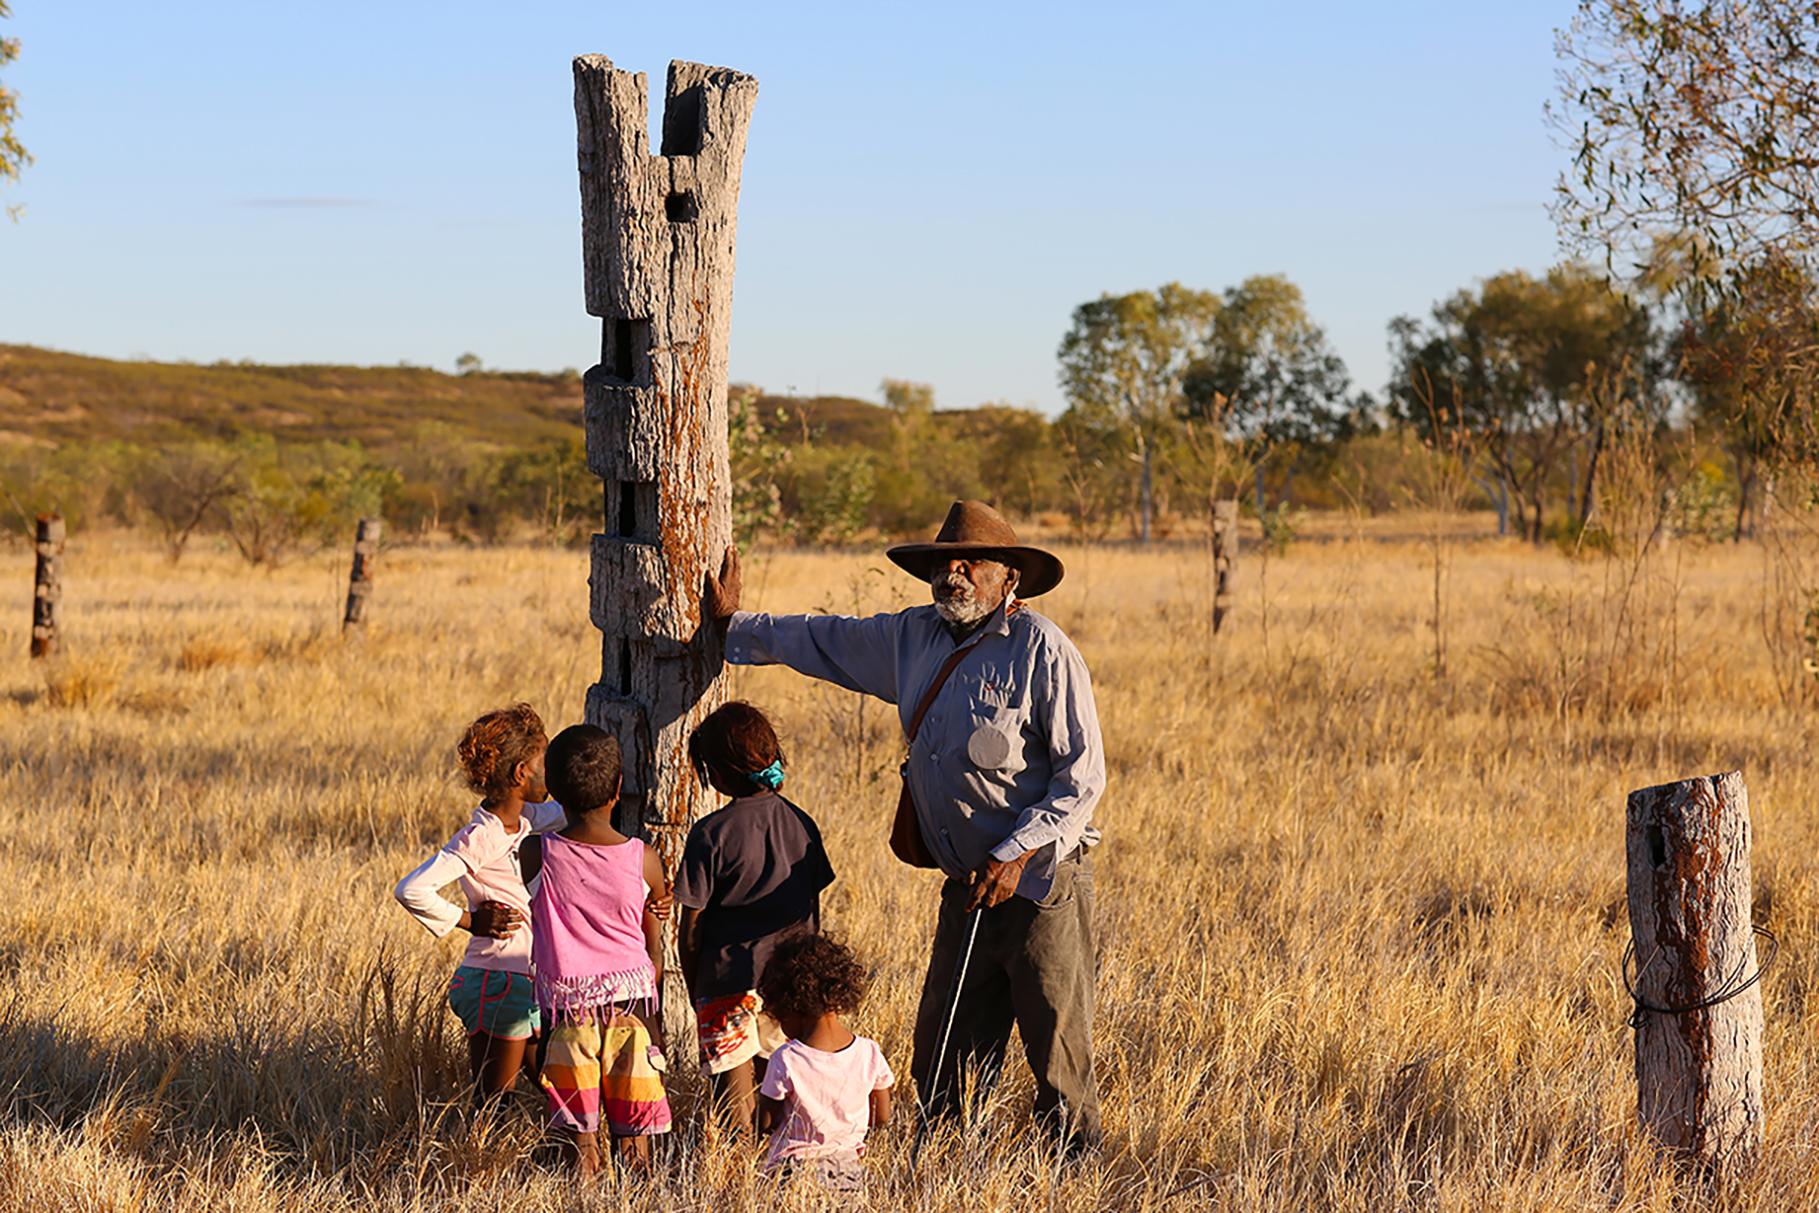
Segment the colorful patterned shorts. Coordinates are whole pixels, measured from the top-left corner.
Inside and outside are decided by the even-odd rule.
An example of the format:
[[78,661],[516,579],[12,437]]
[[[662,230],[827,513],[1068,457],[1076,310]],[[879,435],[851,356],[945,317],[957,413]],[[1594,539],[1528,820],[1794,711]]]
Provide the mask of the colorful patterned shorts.
[[723,1073],[757,1057],[767,1058],[787,1040],[777,1022],[763,1010],[762,999],[754,990],[738,994],[698,1000],[695,1006],[701,1069],[707,1075]]
[[539,1025],[538,1010],[534,1003],[532,980],[528,975],[462,965],[453,973],[448,986],[448,1002],[463,1024],[469,1036],[484,1034],[507,1040],[526,1039],[534,1035]]
[[613,1137],[651,1136],[670,1132],[671,1116],[651,1035],[639,1013],[654,1011],[654,1000],[643,1000],[632,1006],[604,1006],[550,1018],[551,1026],[545,1037],[541,1077],[554,1126],[580,1133],[598,1133],[604,1128]]

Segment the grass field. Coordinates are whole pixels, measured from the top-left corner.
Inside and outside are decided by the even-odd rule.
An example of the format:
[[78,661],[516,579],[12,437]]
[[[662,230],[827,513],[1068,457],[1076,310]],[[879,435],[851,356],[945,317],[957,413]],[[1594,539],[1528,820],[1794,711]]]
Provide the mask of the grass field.
[[[1069,579],[1038,606],[1070,631],[1093,668],[1111,767],[1099,860],[1099,1056],[1109,1144],[1099,1162],[1056,1174],[1022,1135],[1030,1088],[1020,1062],[977,1133],[938,1144],[907,1174],[908,1117],[873,1141],[870,1207],[946,1209],[1808,1209],[1819,1205],[1819,1024],[1805,1000],[1819,970],[1815,725],[1761,639],[1763,560],[1755,549],[1670,549],[1638,567],[1487,542],[1460,548],[1446,596],[1451,635],[1444,679],[1434,670],[1430,573],[1423,547],[1340,530],[1269,564],[1247,557],[1232,632],[1208,646],[1201,550],[1065,549]],[[571,551],[400,549],[383,556],[369,635],[344,645],[334,631],[345,568],[327,556],[264,575],[207,552],[174,569],[134,540],[98,537],[72,543],[66,565],[67,657],[45,669],[25,661],[30,556],[16,547],[0,556],[0,1208],[63,1209],[467,1209],[796,1207],[809,1196],[768,1196],[747,1156],[693,1132],[665,1178],[579,1195],[531,1156],[537,1128],[529,1112],[480,1132],[463,1115],[461,1042],[440,994],[459,944],[433,941],[390,900],[390,885],[465,819],[472,801],[453,776],[453,740],[480,710],[522,697],[557,727],[576,718],[600,648],[585,615],[585,555]],[[1623,941],[1623,794],[1632,787],[1739,766],[1748,773],[1755,826],[1757,918],[1782,936],[1781,962],[1766,982],[1768,1145],[1754,1173],[1720,1192],[1690,1193],[1634,1128],[1628,1009],[1616,972]],[[734,691],[775,711],[794,767],[789,792],[821,821],[838,873],[826,916],[875,968],[875,990],[859,1021],[902,1072],[936,891],[930,877],[895,866],[883,845],[898,743],[889,710],[774,670],[737,672]],[[925,592],[875,557],[759,552],[748,562],[747,602],[764,609],[877,609],[921,601]]]

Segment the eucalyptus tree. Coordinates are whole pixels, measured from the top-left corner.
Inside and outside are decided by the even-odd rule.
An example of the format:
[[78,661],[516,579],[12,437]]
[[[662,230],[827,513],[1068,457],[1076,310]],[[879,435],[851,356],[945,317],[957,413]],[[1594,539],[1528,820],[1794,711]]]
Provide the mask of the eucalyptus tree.
[[[1513,497],[1519,531],[1535,542],[1542,538],[1545,502],[1551,486],[1566,473],[1577,520],[1583,525],[1590,513],[1598,467],[1618,401],[1653,402],[1656,367],[1654,330],[1647,310],[1593,270],[1568,264],[1537,278],[1519,270],[1496,275],[1435,305],[1425,322],[1402,316],[1389,326],[1394,364],[1389,390],[1391,414],[1426,435],[1435,426],[1462,416],[1498,480],[1496,485]],[[1576,476],[1566,470],[1582,451],[1587,457]]]
[[[17,181],[24,167],[32,163],[33,158],[17,137],[18,94],[0,82],[0,181]],[[18,59],[20,44],[17,38],[0,37],[0,68]],[[11,15],[7,0],[0,0],[0,19]],[[9,207],[9,214],[16,218],[18,214],[17,208]]]
[[1077,425],[1115,428],[1132,448],[1139,467],[1138,506],[1140,539],[1147,544],[1153,534],[1155,461],[1182,408],[1184,380],[1191,366],[1204,354],[1221,304],[1219,295],[1170,283],[1155,290],[1103,296],[1078,306],[1059,347],[1060,382]]
[[1351,430],[1359,410],[1343,360],[1333,351],[1323,330],[1310,318],[1301,289],[1282,275],[1256,275],[1224,291],[1206,347],[1186,376],[1184,398],[1185,413],[1192,419],[1219,419],[1225,438],[1245,444],[1256,479],[1257,510],[1264,514],[1263,469],[1271,453],[1287,457],[1291,471],[1295,460],[1309,449],[1324,449]]

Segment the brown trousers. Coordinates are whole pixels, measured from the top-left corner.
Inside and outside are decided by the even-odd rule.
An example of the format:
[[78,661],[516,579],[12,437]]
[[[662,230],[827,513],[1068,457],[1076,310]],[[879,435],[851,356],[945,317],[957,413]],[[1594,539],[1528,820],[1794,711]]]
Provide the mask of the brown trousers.
[[1014,1022],[1036,1082],[1035,1119],[1072,1147],[1096,1145],[1101,1131],[1092,1057],[1092,1032],[1096,954],[1093,925],[1093,882],[1090,855],[1082,848],[1059,864],[1049,896],[1040,904],[1018,896],[983,912],[961,992],[947,1053],[940,1066],[939,1085],[931,1090],[928,1077],[953,993],[956,967],[966,943],[968,887],[952,878],[943,886],[937,925],[915,1025],[912,1072],[925,1113],[939,1120],[959,1113],[962,1079],[975,1068],[983,1091],[1000,1073]]

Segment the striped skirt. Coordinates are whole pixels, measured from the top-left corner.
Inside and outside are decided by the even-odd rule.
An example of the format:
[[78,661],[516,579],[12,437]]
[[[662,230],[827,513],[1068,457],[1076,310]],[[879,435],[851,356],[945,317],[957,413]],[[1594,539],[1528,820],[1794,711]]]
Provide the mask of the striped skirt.
[[613,1137],[650,1136],[669,1132],[672,1119],[660,1072],[661,1058],[638,1011],[655,1009],[655,1000],[640,1000],[630,1005],[610,1005],[563,1013],[546,1028],[541,1077],[554,1126],[580,1133],[599,1133],[603,1128]]

